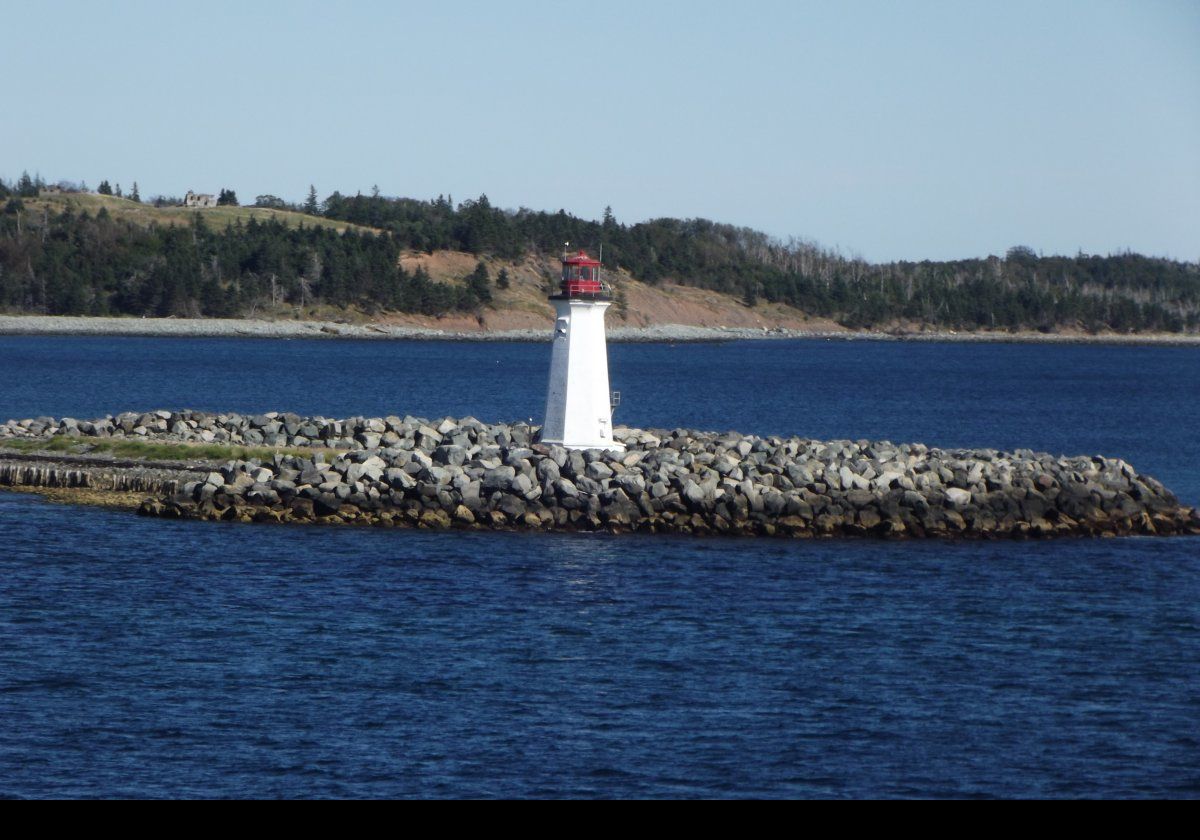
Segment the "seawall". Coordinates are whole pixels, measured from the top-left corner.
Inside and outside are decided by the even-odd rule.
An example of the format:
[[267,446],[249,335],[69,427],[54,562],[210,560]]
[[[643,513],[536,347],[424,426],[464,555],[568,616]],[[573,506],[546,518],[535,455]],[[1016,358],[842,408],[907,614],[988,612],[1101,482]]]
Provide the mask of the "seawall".
[[1063,457],[1029,451],[948,450],[882,441],[826,441],[685,430],[615,429],[627,452],[573,451],[537,444],[537,427],[524,424],[485,424],[473,418],[329,418],[276,414],[250,415],[161,411],[85,420],[42,418],[0,424],[0,440],[74,438],[85,449],[89,440],[106,438],[290,447],[258,459],[187,465],[141,505],[142,514],[219,520],[342,523],[433,528],[510,529],[789,536],[996,537],[1200,534],[1200,517],[1155,480],[1120,460],[1095,456]]
[[126,493],[138,493],[168,495],[175,493],[184,482],[196,476],[192,471],[184,469],[165,469],[159,466],[100,459],[61,458],[50,456],[24,455],[8,456],[0,455],[0,486],[14,486],[93,490]]

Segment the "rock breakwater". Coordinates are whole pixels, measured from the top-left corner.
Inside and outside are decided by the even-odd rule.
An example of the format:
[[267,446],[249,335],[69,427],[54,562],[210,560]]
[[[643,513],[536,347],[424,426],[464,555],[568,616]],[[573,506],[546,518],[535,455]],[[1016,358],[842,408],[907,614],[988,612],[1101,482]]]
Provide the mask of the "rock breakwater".
[[246,414],[159,410],[146,412],[127,412],[90,420],[44,417],[7,421],[0,425],[0,439],[38,439],[56,436],[179,443],[223,444],[258,447],[349,449],[411,449],[448,435],[460,444],[527,445],[532,442],[537,428],[526,424],[485,424],[471,417],[434,421],[408,416],[403,417],[330,419],[321,416],[305,417],[289,413]]
[[86,420],[40,418],[0,424],[0,446],[5,438],[120,438],[291,447],[260,459],[226,461],[141,505],[146,515],[244,521],[355,523],[390,527],[554,530],[787,536],[1002,537],[1200,533],[1200,517],[1153,478],[1138,473],[1124,461],[1096,456],[1060,457],[1030,451],[948,450],[882,441],[831,441],[678,430],[615,429],[627,451],[572,451],[537,443],[538,427],[525,424],[485,424],[473,418],[354,418],[337,420],[274,413],[251,415],[159,411]]

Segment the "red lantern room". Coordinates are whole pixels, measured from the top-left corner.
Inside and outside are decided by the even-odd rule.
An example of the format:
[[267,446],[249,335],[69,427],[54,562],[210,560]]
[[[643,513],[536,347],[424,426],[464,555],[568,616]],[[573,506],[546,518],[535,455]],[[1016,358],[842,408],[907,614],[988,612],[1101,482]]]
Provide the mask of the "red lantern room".
[[581,249],[575,254],[562,256],[562,275],[559,294],[555,298],[576,298],[592,300],[607,300],[609,296],[609,289],[600,279],[600,262],[590,257]]

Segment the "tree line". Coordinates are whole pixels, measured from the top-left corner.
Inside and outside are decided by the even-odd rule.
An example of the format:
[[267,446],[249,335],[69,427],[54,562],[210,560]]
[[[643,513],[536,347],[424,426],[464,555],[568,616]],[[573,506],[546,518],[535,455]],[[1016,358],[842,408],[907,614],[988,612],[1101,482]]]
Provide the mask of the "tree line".
[[392,311],[439,315],[455,311],[474,311],[491,299],[490,282],[485,266],[461,286],[433,281],[422,267],[410,273],[399,265],[401,248],[394,236],[346,230],[345,234],[324,226],[289,227],[277,220],[236,222],[223,230],[213,230],[198,212],[188,226],[144,226],[112,217],[104,208],[94,215],[71,211],[30,213],[19,197],[9,197],[0,213],[0,310],[59,315],[117,315],[213,317],[243,317],[282,307],[308,307],[319,304],[357,308],[370,313]]

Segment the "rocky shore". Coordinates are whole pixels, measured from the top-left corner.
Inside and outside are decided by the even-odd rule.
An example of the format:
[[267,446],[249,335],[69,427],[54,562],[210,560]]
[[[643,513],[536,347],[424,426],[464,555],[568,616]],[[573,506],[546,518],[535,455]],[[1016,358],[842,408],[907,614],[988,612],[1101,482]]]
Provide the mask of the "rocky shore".
[[[463,330],[392,324],[246,319],[126,318],[110,317],[40,316],[0,316],[0,335],[76,335],[195,338],[200,337],[231,337],[293,339],[334,339],[547,342],[552,338],[551,317],[543,329]],[[684,324],[660,324],[646,327],[614,326],[608,330],[608,340],[615,342],[703,342],[771,338],[820,338],[842,336],[841,332],[802,331],[778,328],[732,327],[709,327]]]
[[[404,340],[543,342],[553,337],[548,320],[546,329],[458,330],[403,325],[317,321],[246,319],[79,317],[72,316],[0,315],[0,335],[77,335],[186,338],[213,337]],[[642,327],[612,325],[607,332],[608,341],[621,343],[654,342],[680,343],[760,339],[814,339],[959,342],[1051,343],[1090,343],[1200,345],[1200,334],[1120,334],[1092,335],[1080,333],[994,332],[805,330],[779,327],[732,327],[665,323]]]
[[1200,517],[1155,480],[1120,460],[1100,457],[1060,457],[1028,451],[948,450],[882,441],[825,441],[686,430],[615,429],[627,451],[572,451],[537,443],[538,427],[525,424],[488,424],[469,417],[432,420],[410,417],[329,419],[274,413],[251,415],[161,410],[88,420],[37,418],[0,424],[0,483],[21,484],[31,477],[22,455],[2,453],[6,439],[71,445],[80,450],[108,439],[176,443],[185,454],[189,443],[270,447],[276,450],[257,459],[159,465],[153,475],[158,491],[139,508],[146,515],[237,521],[349,523],[391,527],[552,530],[784,536],[975,537],[1029,537],[1148,534],[1200,534]]

